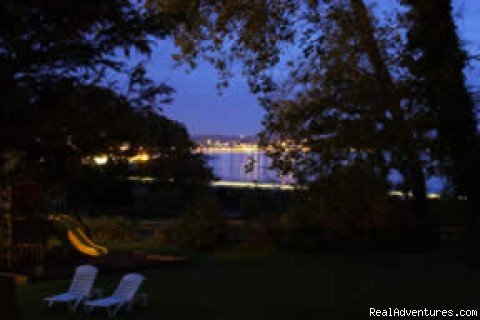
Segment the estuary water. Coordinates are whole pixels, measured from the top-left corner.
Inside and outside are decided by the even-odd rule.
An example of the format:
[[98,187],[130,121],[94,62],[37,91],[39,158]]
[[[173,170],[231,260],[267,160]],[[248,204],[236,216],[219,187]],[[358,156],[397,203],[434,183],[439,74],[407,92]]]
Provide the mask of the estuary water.
[[[242,152],[211,152],[207,151],[203,153],[207,156],[209,166],[212,168],[214,174],[218,179],[226,181],[263,183],[282,184],[294,184],[294,179],[290,176],[282,176],[276,171],[270,169],[271,163],[271,159],[265,155],[262,151]],[[439,177],[431,177],[427,182],[427,188],[429,193],[440,193],[445,185],[445,180]],[[399,174],[393,172],[389,178],[394,184],[400,182],[401,178]],[[252,163],[251,172],[246,172],[245,167]]]
[[[221,180],[232,181],[270,183],[293,183],[292,177],[282,176],[276,171],[270,169],[271,163],[271,159],[262,152],[260,151],[253,151],[251,152],[205,152],[204,154],[207,156],[209,165],[213,170],[214,175]],[[250,165],[252,171],[246,172],[246,167]]]

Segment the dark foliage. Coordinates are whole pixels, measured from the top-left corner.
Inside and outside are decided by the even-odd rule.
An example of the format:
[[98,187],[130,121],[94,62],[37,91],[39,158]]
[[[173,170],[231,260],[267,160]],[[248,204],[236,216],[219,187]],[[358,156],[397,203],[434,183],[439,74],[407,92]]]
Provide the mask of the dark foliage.
[[453,17],[452,0],[428,1],[421,1],[403,0],[409,9],[407,16],[409,22],[407,50],[410,54],[405,57],[406,63],[413,77],[410,83],[416,105],[424,108],[424,117],[430,120],[429,125],[430,129],[435,131],[438,138],[432,149],[435,158],[441,160],[441,169],[451,178],[456,194],[466,195],[478,188],[478,182],[473,177],[477,176],[478,166],[475,160],[478,155],[478,136],[474,102],[472,95],[467,89],[463,72],[467,62],[468,57],[460,42]]
[[[141,62],[132,68],[127,61],[133,51],[137,56],[150,56],[154,39],[162,39],[172,31],[168,17],[148,8],[141,2],[121,0],[93,1],[23,1],[3,1],[0,5],[0,96],[2,103],[0,110],[0,148],[2,160],[2,173],[7,179],[29,178],[40,179],[54,185],[78,180],[82,174],[90,175],[81,166],[80,161],[82,157],[117,148],[121,143],[129,142],[135,151],[140,147],[154,149],[162,156],[149,164],[147,168],[137,168],[137,174],[151,174],[162,180],[177,179],[189,184],[200,179],[202,183],[210,177],[202,158],[191,153],[192,143],[185,128],[180,124],[159,115],[160,105],[170,102],[173,89],[150,78]],[[108,167],[100,170],[96,175],[111,174],[117,179],[133,172],[121,163],[111,163]],[[107,79],[127,79],[126,85],[122,86]]]

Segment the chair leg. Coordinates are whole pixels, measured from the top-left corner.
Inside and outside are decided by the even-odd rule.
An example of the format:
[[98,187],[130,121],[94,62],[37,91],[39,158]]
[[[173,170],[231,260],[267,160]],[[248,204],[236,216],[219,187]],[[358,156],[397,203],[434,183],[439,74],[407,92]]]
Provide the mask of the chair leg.
[[143,307],[147,307],[148,305],[148,297],[146,293],[142,293],[140,296],[142,305]]
[[92,312],[93,308],[93,307],[88,305],[84,305],[84,313],[89,314]]
[[75,312],[82,300],[78,299],[80,300],[76,300],[73,304],[71,308],[71,311],[72,313]]
[[121,304],[119,304],[114,308],[113,313],[113,317],[117,316],[116,315],[119,311],[124,305],[122,302]]

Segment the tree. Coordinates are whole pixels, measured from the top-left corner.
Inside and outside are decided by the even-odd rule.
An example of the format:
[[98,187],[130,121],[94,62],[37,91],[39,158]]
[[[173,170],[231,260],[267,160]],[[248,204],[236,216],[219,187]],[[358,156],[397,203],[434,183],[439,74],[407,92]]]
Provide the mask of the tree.
[[248,77],[253,92],[259,92],[270,91],[274,89],[274,84],[269,76],[263,72],[278,64],[281,52],[280,43],[292,41],[295,33],[295,24],[297,13],[301,8],[301,2],[293,0],[266,0],[248,1],[228,0],[224,1],[206,0],[196,0],[192,1],[176,0],[161,1],[157,0],[149,0],[148,6],[156,9],[162,15],[169,17],[173,28],[172,35],[179,50],[173,57],[180,62],[185,62],[195,68],[197,58],[203,58],[211,62],[218,69],[220,76],[219,87],[227,86],[233,62],[236,58],[244,62],[244,73]]
[[[263,1],[250,2],[234,1],[196,1],[187,6],[180,5],[181,1],[163,1],[157,5],[159,10],[188,18],[179,30],[178,42],[183,50],[184,58],[189,61],[203,54],[213,58],[214,63],[224,75],[230,61],[235,58],[242,59],[253,93],[275,93],[262,100],[266,110],[264,141],[275,148],[272,154],[275,166],[281,170],[295,170],[300,179],[317,179],[319,175],[330,174],[344,162],[368,162],[374,171],[381,168],[381,176],[386,177],[388,170],[387,166],[398,168],[404,174],[408,190],[413,191],[415,212],[420,216],[425,217],[426,205],[425,178],[414,126],[408,110],[403,105],[401,87],[397,78],[393,75],[395,67],[390,65],[388,50],[381,45],[374,19],[362,0],[314,1]],[[289,90],[278,100],[282,79],[275,79],[269,72],[275,65],[292,71],[283,85]],[[290,61],[282,61],[290,45],[301,55]],[[309,149],[308,155],[300,151],[299,145]]]
[[463,71],[467,60],[467,54],[461,47],[452,15],[452,5],[450,0],[444,0],[432,2],[413,1],[405,0],[404,2],[409,8],[407,17],[410,21],[408,32],[408,49],[410,53],[407,64],[413,76],[412,86],[416,94],[417,103],[425,106],[434,117],[438,138],[437,157],[441,159],[448,174],[451,178],[457,194],[466,195],[471,183],[472,169],[469,163],[469,152],[473,145],[477,134],[474,104],[471,93],[466,89]]
[[[315,22],[303,32],[303,55],[295,65],[292,74],[295,82],[293,86],[298,90],[294,99],[285,101],[265,100],[267,115],[265,123],[264,144],[276,146],[273,155],[279,168],[291,168],[300,173],[302,180],[312,179],[317,189],[323,189],[326,182],[333,188],[332,180],[328,176],[332,174],[344,179],[343,186],[356,185],[352,180],[360,177],[346,167],[362,172],[368,167],[375,178],[371,179],[364,175],[366,193],[350,190],[351,197],[362,196],[370,197],[360,201],[378,201],[379,186],[383,185],[383,193],[387,194],[388,186],[387,177],[391,169],[398,169],[405,177],[406,191],[413,190],[413,209],[418,217],[425,218],[426,210],[426,199],[425,180],[420,154],[421,149],[415,140],[416,135],[409,110],[402,106],[402,88],[400,79],[390,75],[396,66],[382,44],[381,34],[375,30],[371,16],[362,1],[339,1],[326,4],[317,4],[307,15],[307,20]],[[306,154],[294,146],[301,146],[309,150]],[[333,197],[342,193],[338,190],[331,193]],[[374,180],[378,185],[366,183]],[[285,160],[289,162],[286,167]]]
[[351,0],[352,9],[358,22],[358,27],[365,32],[360,32],[360,44],[367,53],[375,73],[376,79],[382,87],[382,93],[385,97],[385,105],[390,107],[386,112],[391,112],[392,120],[390,124],[395,142],[403,153],[407,168],[405,175],[409,181],[413,195],[414,207],[416,214],[424,218],[426,214],[426,193],[425,178],[418,148],[415,141],[415,130],[407,112],[402,107],[402,97],[383,58],[386,53],[382,51],[375,39],[375,33],[371,22],[371,18],[362,0]]
[[403,0],[408,9],[407,14],[407,20],[409,24],[406,64],[412,76],[409,86],[414,93],[414,102],[423,108],[430,118],[430,126],[435,134],[435,142],[432,149],[433,158],[440,160],[441,166],[439,171],[450,178],[455,196],[467,196],[470,219],[470,236],[478,241],[478,215],[479,211],[480,187],[476,177],[480,175],[478,164],[480,157],[479,141],[475,106],[472,94],[467,88],[465,82],[464,71],[467,61],[467,54],[461,46],[452,14],[452,0],[427,1]]
[[143,145],[148,147],[158,156],[137,169],[141,174],[154,177],[161,184],[184,186],[192,186],[205,185],[213,179],[212,171],[207,167],[205,158],[200,154],[192,152],[194,145],[189,136],[187,131],[183,125],[179,123],[158,115],[152,112],[145,112],[143,122]]
[[[153,147],[174,150],[183,157],[191,156],[191,166],[196,165],[199,172],[206,172],[201,158],[191,154],[192,143],[186,131],[182,126],[159,115],[160,106],[171,101],[172,88],[151,79],[141,62],[132,68],[127,60],[133,50],[137,56],[148,56],[151,52],[154,39],[163,39],[171,30],[168,17],[145,7],[143,3],[125,0],[89,1],[60,1],[54,0],[38,2],[22,0],[18,1],[3,1],[0,6],[0,97],[2,104],[0,111],[0,155],[4,158],[2,164],[11,163],[9,171],[17,164],[17,173],[25,177],[47,179],[51,182],[59,180],[67,180],[78,173],[81,158],[117,146],[126,141],[135,146]],[[125,77],[128,82],[117,85]],[[109,83],[108,78],[119,79]]]
[[145,10],[138,4],[126,0],[90,1],[73,1],[65,2],[53,0],[38,2],[25,0],[23,1],[2,1],[0,8],[0,28],[2,99],[5,103],[2,109],[7,111],[6,106],[15,104],[18,99],[15,95],[22,92],[29,95],[27,100],[32,100],[41,89],[43,83],[49,84],[60,78],[70,77],[84,81],[100,81],[106,70],[125,71],[126,63],[115,53],[122,51],[128,56],[133,49],[142,54],[149,54],[151,50],[151,37],[164,37],[168,29],[165,25],[165,20],[149,11]]
[[[9,144],[15,143],[19,128],[25,124],[25,113],[38,107],[39,99],[44,90],[49,90],[63,80],[69,80],[73,89],[78,85],[91,85],[110,86],[103,78],[108,73],[128,72],[128,65],[116,54],[121,50],[128,56],[132,49],[145,56],[151,52],[151,41],[149,37],[163,37],[167,30],[162,20],[131,1],[117,0],[101,1],[45,1],[39,2],[24,0],[26,1],[3,1],[0,5],[0,89],[1,108],[2,149],[9,148]],[[144,73],[134,72],[138,84],[141,75],[151,91],[151,84]],[[165,90],[159,94],[169,93]],[[44,93],[42,99],[46,98]]]

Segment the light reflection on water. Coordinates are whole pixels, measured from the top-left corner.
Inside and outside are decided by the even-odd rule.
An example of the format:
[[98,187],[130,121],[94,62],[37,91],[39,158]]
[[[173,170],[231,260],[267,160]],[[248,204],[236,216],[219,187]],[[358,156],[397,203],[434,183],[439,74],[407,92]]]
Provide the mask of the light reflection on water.
[[[260,151],[255,151],[253,152],[227,152],[223,153],[213,152],[205,152],[204,154],[207,156],[209,165],[213,170],[214,175],[221,180],[234,181],[265,182],[266,183],[292,183],[292,177],[281,176],[277,171],[270,169],[271,159],[262,152]],[[245,168],[253,160],[253,164],[251,172],[246,172]]]
[[[207,157],[209,166],[212,167],[214,175],[221,180],[228,181],[255,182],[289,184],[294,184],[294,179],[290,176],[282,176],[276,171],[270,169],[271,159],[265,155],[262,151],[253,151],[251,152],[203,152]],[[435,176],[427,178],[427,191],[430,193],[441,193],[446,184],[445,178]],[[402,179],[398,172],[392,172],[388,178],[394,185],[399,183]],[[250,162],[250,158],[254,160],[253,170],[250,172],[245,172],[245,166]]]

